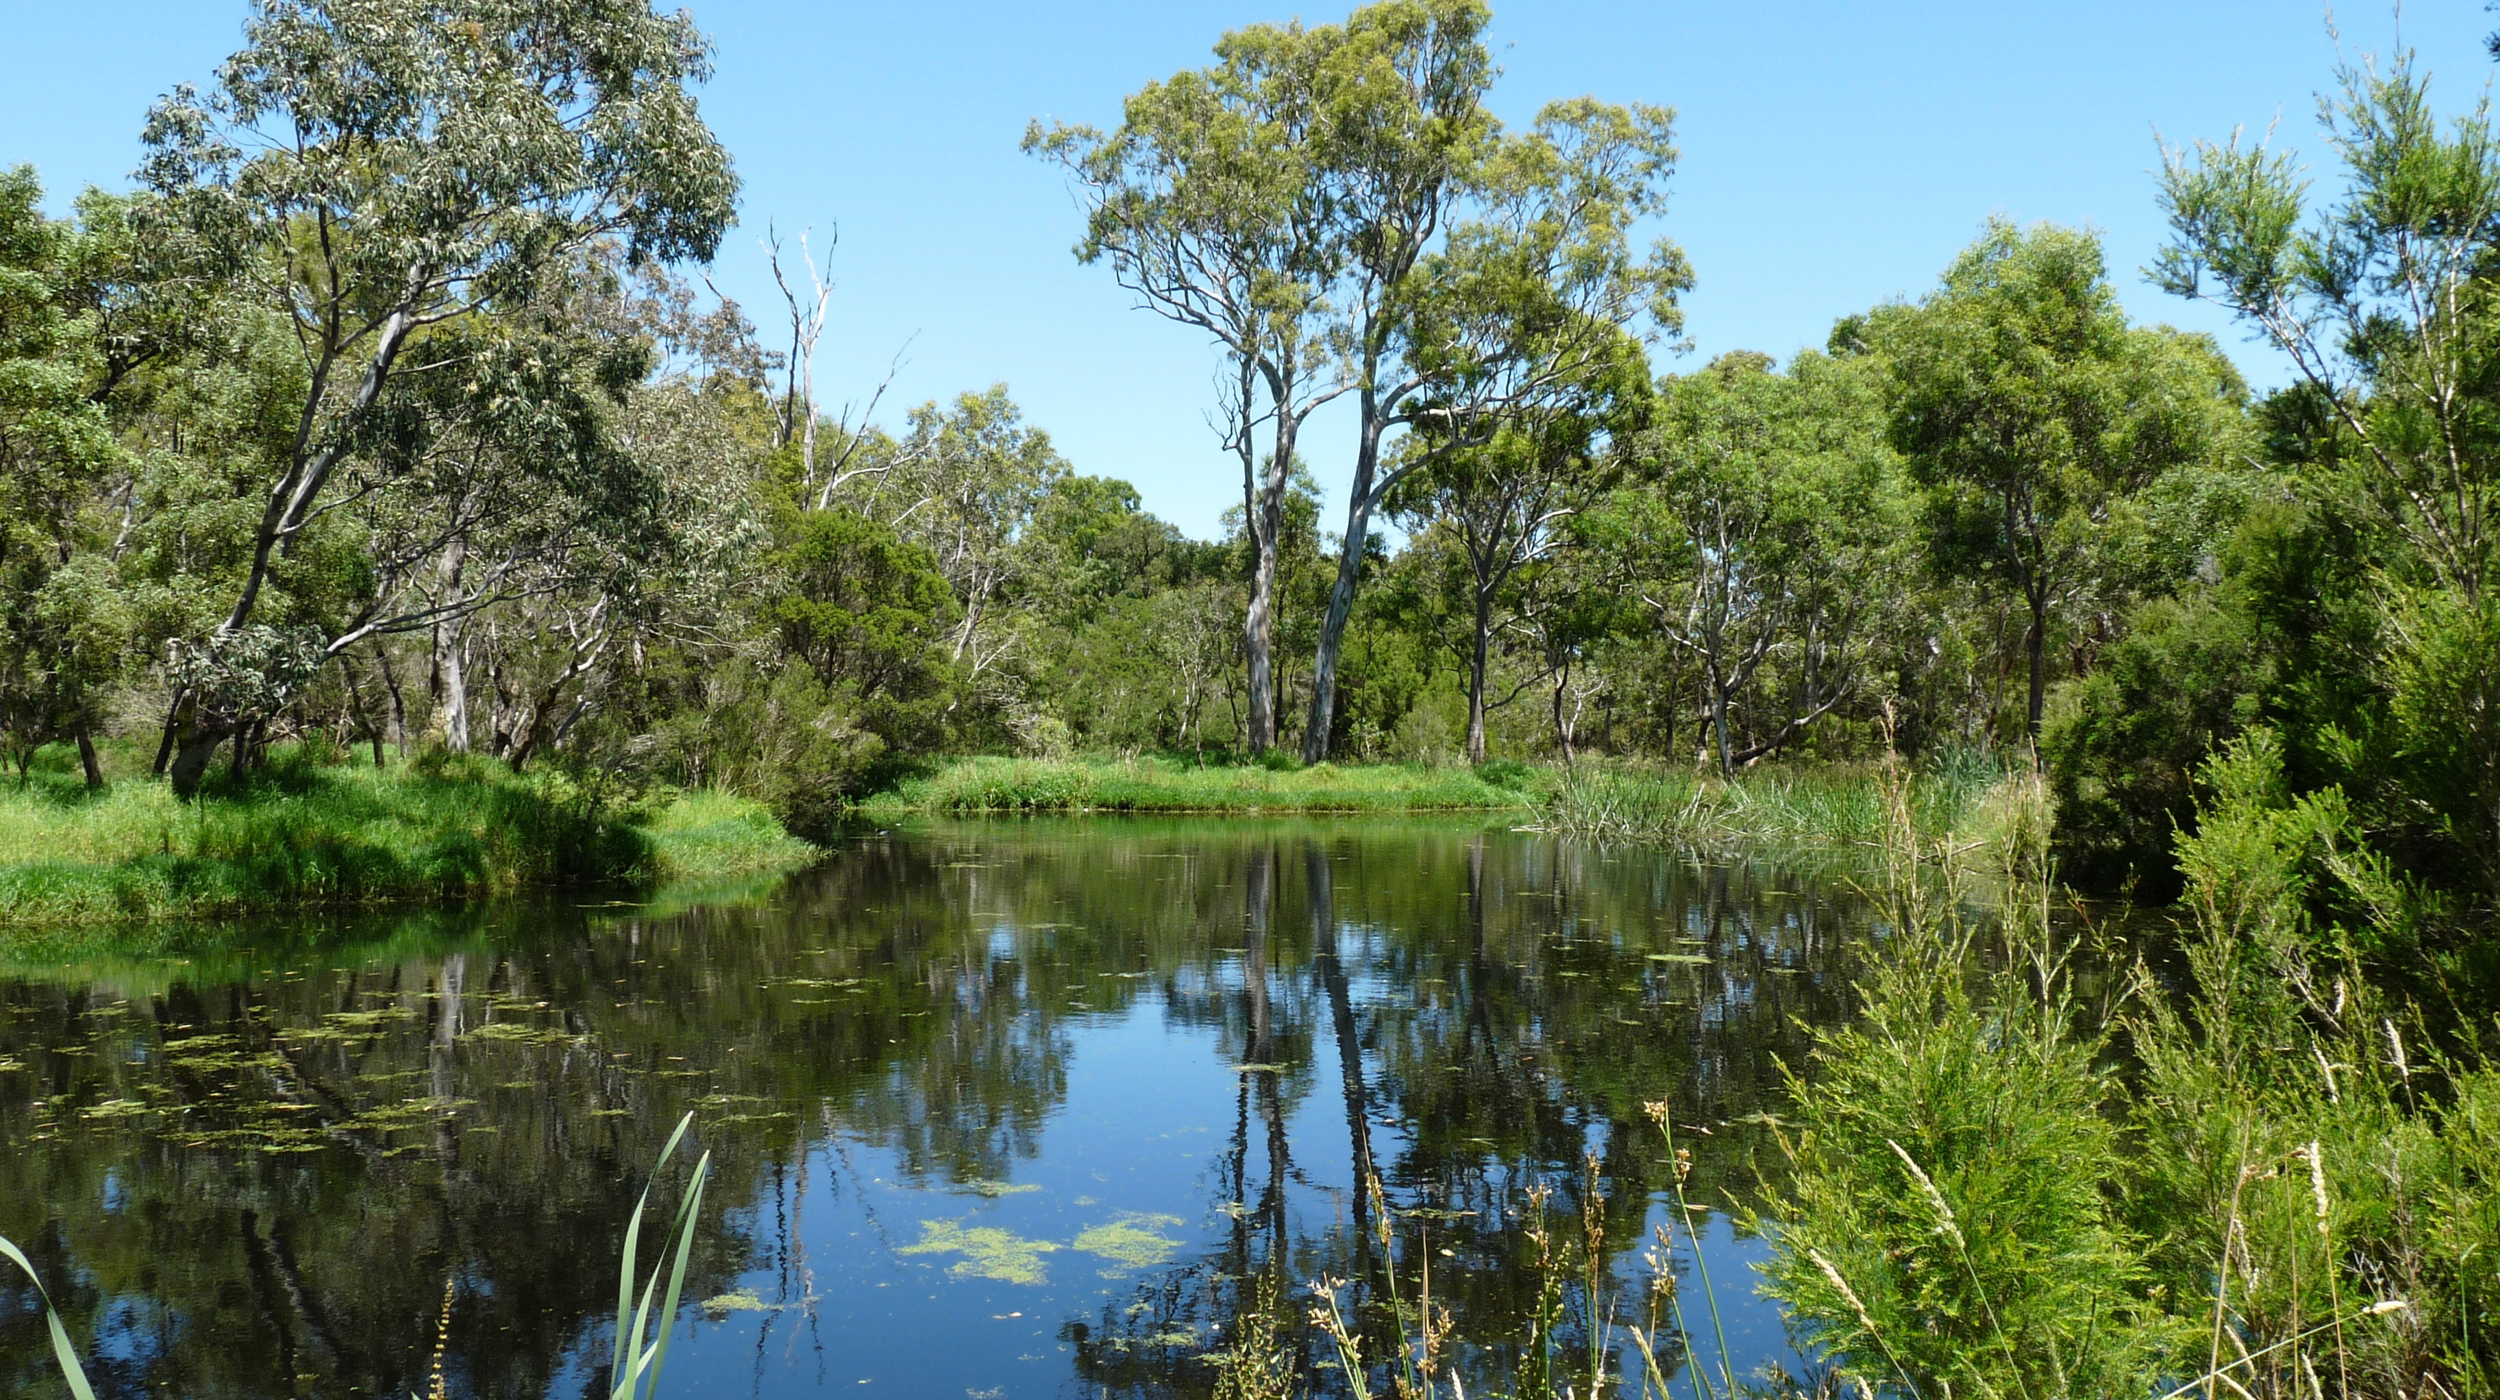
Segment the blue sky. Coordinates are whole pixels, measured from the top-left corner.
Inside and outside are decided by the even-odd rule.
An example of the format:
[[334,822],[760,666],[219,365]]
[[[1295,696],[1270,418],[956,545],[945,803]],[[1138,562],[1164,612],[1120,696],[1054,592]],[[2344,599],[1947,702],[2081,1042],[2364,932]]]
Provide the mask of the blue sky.
[[[1584,0],[1496,0],[1497,112],[1517,124],[1546,99],[1583,94],[1676,106],[1683,157],[1661,230],[1684,244],[1699,279],[1686,304],[1693,354],[1659,361],[1669,371],[1736,347],[1786,354],[1822,342],[1834,317],[1925,288],[1990,215],[2089,224],[2104,232],[2121,297],[2136,316],[2214,331],[2261,385],[2281,370],[2211,312],[2160,296],[2137,275],[2163,234],[2154,198],[2155,130],[2175,141],[2269,124],[2332,185],[2313,114],[2337,56],[2323,8],[2304,0],[2197,3],[1592,4]],[[906,405],[1002,381],[1080,470],[1131,479],[1156,513],[1208,535],[1240,485],[1204,420],[1217,361],[1190,332],[1133,309],[1104,270],[1074,264],[1078,215],[1058,175],[1016,150],[1029,118],[1115,122],[1121,97],[1147,81],[1202,62],[1222,30],[1266,20],[1332,21],[1344,12],[1246,0],[1013,7],[951,0],[813,5],[707,0],[694,13],[718,44],[718,72],[702,101],[742,170],[744,226],[726,240],[715,279],[769,328],[777,309],[756,240],[765,227],[840,229],[833,320],[817,371],[827,396],[865,395],[909,342],[882,418],[897,423]],[[35,163],[60,209],[79,186],[125,184],[145,106],[177,80],[205,81],[240,38],[242,0],[16,2],[0,57],[0,161]],[[2459,111],[2483,94],[2492,68],[2481,38],[2500,22],[2476,0],[2423,0],[2404,9],[2353,8],[2336,15],[2347,55],[2416,47],[2444,110]],[[1348,424],[1323,420],[1304,441],[1311,467],[1332,488],[1351,468]]]

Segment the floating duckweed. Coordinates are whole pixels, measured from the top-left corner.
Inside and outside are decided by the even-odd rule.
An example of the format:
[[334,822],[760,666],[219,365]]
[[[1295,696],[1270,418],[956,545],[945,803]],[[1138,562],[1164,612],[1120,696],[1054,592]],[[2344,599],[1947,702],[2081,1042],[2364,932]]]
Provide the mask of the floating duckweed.
[[526,1043],[549,1044],[567,1043],[576,1039],[575,1035],[560,1028],[540,1027],[518,1022],[490,1022],[469,1031],[463,1039],[484,1039]]
[[1125,1270],[1153,1268],[1169,1260],[1181,1247],[1181,1242],[1154,1232],[1182,1224],[1178,1217],[1150,1214],[1131,1214],[1111,1223],[1096,1226],[1079,1234],[1072,1243],[1074,1248],[1110,1260]]
[[742,1288],[704,1299],[699,1306],[708,1313],[722,1314],[738,1311],[752,1311],[761,1312],[778,1310],[776,1305],[764,1302],[751,1288]]
[[949,1269],[957,1277],[975,1277],[1022,1284],[1042,1284],[1047,1276],[1040,1256],[1062,1248],[1053,1242],[1016,1236],[1005,1230],[992,1227],[965,1228],[953,1221],[922,1221],[924,1236],[920,1243],[900,1249],[899,1254],[960,1253],[967,1256]]

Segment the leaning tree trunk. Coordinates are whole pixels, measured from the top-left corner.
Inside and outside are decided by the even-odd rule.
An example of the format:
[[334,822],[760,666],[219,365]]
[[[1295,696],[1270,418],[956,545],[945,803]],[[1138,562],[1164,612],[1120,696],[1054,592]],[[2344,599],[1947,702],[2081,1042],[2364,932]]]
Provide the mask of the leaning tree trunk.
[[1367,541],[1369,517],[1377,503],[1373,487],[1377,471],[1381,427],[1373,391],[1367,384],[1361,391],[1360,411],[1362,426],[1336,580],[1332,588],[1315,659],[1309,721],[1303,738],[1302,757],[1307,764],[1328,758],[1333,725],[1337,667]]
[[105,785],[96,751],[88,725],[81,723],[77,729],[75,738],[86,785],[91,790],[99,790]]

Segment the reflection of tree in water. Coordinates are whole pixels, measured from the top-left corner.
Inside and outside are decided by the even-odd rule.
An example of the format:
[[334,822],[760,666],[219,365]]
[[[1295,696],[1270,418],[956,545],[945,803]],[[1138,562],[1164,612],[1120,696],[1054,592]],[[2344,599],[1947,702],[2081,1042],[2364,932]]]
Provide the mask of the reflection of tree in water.
[[[1636,1312],[1644,1301],[1624,1277],[1648,1244],[1652,1207],[1674,1167],[1644,1104],[1667,1095],[1694,1153],[1691,1198],[1716,1206],[1742,1199],[1756,1179],[1761,1133],[1745,1121],[1778,1102],[1777,1054],[1801,1062],[1804,1024],[1836,1016],[1846,979],[1834,923],[1862,925],[1856,909],[1737,871],[1688,869],[1554,841],[1475,832],[1388,853],[1315,835],[1249,856],[1240,992],[1224,1000],[1252,1024],[1233,1036],[1251,1062],[1274,1007],[1303,1014],[1312,1043],[1332,1049],[1347,1113],[1339,1166],[1298,1168],[1288,1159],[1283,1105],[1260,1088],[1296,1075],[1247,1074],[1227,1160],[1234,1227],[1221,1252],[1173,1270],[1069,1331],[1084,1382],[1133,1394],[1207,1392],[1216,1377],[1202,1354],[1242,1326],[1266,1279],[1293,1284],[1284,1343],[1308,1386],[1340,1390],[1303,1321],[1308,1279],[1353,1278],[1367,1354],[1386,1368],[1402,1337],[1384,1302],[1392,1278],[1410,1310],[1427,1281],[1466,1345],[1459,1367],[1482,1378],[1518,1376],[1542,1279],[1529,1263],[1539,1252],[1523,1202],[1543,1186],[1548,1245],[1565,1273],[1594,1188],[1596,1245],[1613,1303]],[[1266,931],[1308,923],[1312,988],[1273,968]],[[1315,1188],[1346,1216],[1292,1229],[1284,1209],[1289,1179]],[[1378,1249],[1360,1180],[1376,1169],[1396,1223],[1389,1252]],[[1557,1349],[1586,1356],[1589,1320],[1584,1287],[1570,1288]],[[1248,1168],[1263,1137],[1266,1188]],[[1300,866],[1301,884],[1275,884],[1275,871]]]
[[[1833,907],[1750,878],[1459,825],[1228,822],[956,828],[858,844],[762,908],[616,918],[545,908],[391,920],[375,943],[271,954],[264,966],[110,967],[0,989],[0,1072],[0,1230],[28,1245],[81,1331],[104,1338],[97,1375],[110,1392],[224,1397],[419,1389],[446,1275],[458,1275],[448,1366],[456,1393],[532,1397],[601,1363],[622,1221],[667,1130],[690,1108],[719,1168],[688,1288],[698,1298],[765,1267],[787,1303],[812,1289],[788,1227],[829,1139],[889,1148],[909,1178],[958,1187],[1007,1178],[1067,1094],[1073,1020],[1155,1004],[1175,1026],[1209,1029],[1235,1065],[1230,1142],[1208,1186],[1226,1220],[1212,1249],[1141,1278],[1136,1294],[1068,1328],[1084,1381],[1132,1393],[1205,1391],[1213,1374],[1195,1358],[1229,1334],[1265,1279],[1294,1289],[1323,1273],[1386,1284],[1360,1179],[1375,1168],[1399,1217],[1399,1286],[1412,1296],[1420,1233],[1430,1230],[1433,1291],[1485,1351],[1470,1367],[1506,1373],[1534,1292],[1518,1201],[1531,1182],[1552,1182],[1559,1214],[1574,1211],[1581,1154],[1602,1154],[1611,1249],[1632,1247],[1663,1169],[1639,1107],[1666,1087],[1699,1124],[1696,1195],[1741,1188],[1753,1135],[1734,1121],[1770,1102],[1773,1051],[1798,1057],[1792,1018],[1827,1019],[1837,992]],[[37,1315],[16,1291],[0,1295],[0,1384],[31,1387],[48,1365]],[[1297,1143],[1288,1128],[1306,1103],[1343,1126]],[[1318,1355],[1298,1326],[1287,1333],[1307,1378]]]

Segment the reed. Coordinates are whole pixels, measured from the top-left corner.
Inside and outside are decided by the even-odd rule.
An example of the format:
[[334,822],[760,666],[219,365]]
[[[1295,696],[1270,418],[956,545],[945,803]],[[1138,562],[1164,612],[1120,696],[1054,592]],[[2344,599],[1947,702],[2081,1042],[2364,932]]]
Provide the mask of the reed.
[[[1728,780],[1687,770],[1615,764],[1581,764],[1559,775],[1543,817],[1554,829],[1598,839],[1660,842],[1701,860],[1772,859],[1788,866],[1839,874],[1871,872],[1883,864],[1890,834],[1882,768],[1871,765],[1825,765],[1755,769]],[[1964,757],[1937,761],[1907,776],[1909,814],[1920,847],[1930,858],[2000,863],[2021,832],[2046,825],[2046,798],[2036,783],[1988,763]]]

